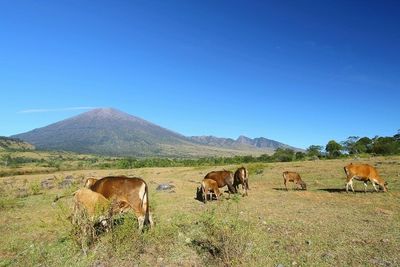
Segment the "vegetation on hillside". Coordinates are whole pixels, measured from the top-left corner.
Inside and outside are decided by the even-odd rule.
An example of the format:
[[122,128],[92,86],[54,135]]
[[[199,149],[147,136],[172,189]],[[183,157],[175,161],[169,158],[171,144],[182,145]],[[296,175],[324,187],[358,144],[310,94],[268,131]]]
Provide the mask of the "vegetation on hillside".
[[35,148],[33,145],[21,140],[17,138],[12,138],[1,136],[0,137],[0,151],[27,151],[34,150]]

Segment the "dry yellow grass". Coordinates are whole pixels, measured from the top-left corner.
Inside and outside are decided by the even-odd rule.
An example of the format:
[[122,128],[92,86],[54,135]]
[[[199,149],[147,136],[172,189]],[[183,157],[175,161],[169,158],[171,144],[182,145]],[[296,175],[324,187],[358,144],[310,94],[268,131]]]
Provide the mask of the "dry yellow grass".
[[[99,170],[73,171],[23,176],[0,177],[1,200],[0,235],[2,239],[0,247],[0,265],[70,265],[87,266],[95,262],[110,266],[131,266],[138,262],[145,266],[195,266],[204,265],[263,266],[290,265],[313,266],[398,266],[400,262],[400,157],[377,157],[358,161],[376,166],[382,177],[389,182],[389,193],[372,193],[373,187],[369,185],[370,193],[344,193],[345,177],[342,167],[352,160],[336,160],[283,163],[248,164],[250,175],[249,181],[250,189],[248,197],[236,197],[210,202],[206,205],[195,199],[196,188],[207,172],[225,168],[233,171],[239,166],[159,168],[149,168],[125,170]],[[134,225],[134,220],[125,220],[125,225],[117,226],[114,235],[105,235],[100,238],[87,257],[82,254],[71,238],[69,224],[67,220],[71,198],[63,198],[56,207],[51,204],[56,194],[65,194],[82,185],[85,178],[90,176],[101,177],[109,175],[126,175],[143,177],[150,187],[150,202],[157,225],[155,229],[142,235],[137,235],[132,225],[126,227],[127,221]],[[284,170],[298,171],[307,185],[308,191],[283,190],[282,174]],[[56,186],[67,176],[75,176],[76,184],[70,189],[60,189]],[[56,188],[37,190],[36,186],[43,180],[52,176],[55,182]],[[156,191],[156,187],[162,183],[174,184],[173,191]],[[28,196],[15,198],[21,188],[25,188]],[[363,191],[363,184],[355,182],[355,189]]]

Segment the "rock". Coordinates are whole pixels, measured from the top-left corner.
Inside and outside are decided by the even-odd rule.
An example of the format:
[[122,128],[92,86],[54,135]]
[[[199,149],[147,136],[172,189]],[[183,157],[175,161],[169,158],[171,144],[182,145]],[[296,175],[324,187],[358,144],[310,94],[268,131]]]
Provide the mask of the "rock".
[[284,265],[280,263],[281,264],[276,265],[276,267],[286,267]]
[[175,186],[170,184],[159,184],[156,189],[158,191],[162,191],[169,190],[173,188],[175,188]]
[[50,179],[42,180],[41,183],[41,188],[44,189],[50,189],[54,188],[54,179],[52,178],[48,178]]
[[28,192],[26,188],[19,188],[17,192],[16,193],[16,197],[19,198],[24,198],[28,196]]
[[60,182],[58,187],[61,189],[68,188],[72,186],[73,184],[73,180],[67,179],[65,181],[64,179],[61,183]]
[[387,243],[391,240],[387,239],[382,239],[381,242],[383,243]]

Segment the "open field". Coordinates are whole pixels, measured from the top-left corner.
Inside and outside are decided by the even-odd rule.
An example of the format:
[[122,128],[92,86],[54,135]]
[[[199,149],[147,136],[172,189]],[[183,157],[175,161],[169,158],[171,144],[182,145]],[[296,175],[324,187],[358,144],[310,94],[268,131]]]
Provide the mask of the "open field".
[[[276,266],[280,264],[287,266],[400,266],[400,157],[377,157],[358,161],[376,166],[381,175],[389,184],[389,193],[372,193],[372,184],[368,187],[371,192],[363,193],[363,183],[355,181],[355,188],[361,192],[347,194],[344,190],[345,178],[343,168],[350,160],[329,160],[280,163],[266,163],[248,164],[250,189],[248,197],[235,196],[227,199],[228,193],[223,200],[203,203],[195,199],[196,188],[207,172],[224,168],[233,171],[239,166],[156,168],[65,171],[42,174],[0,177],[0,266],[189,266]],[[69,194],[82,185],[85,179],[90,176],[102,177],[107,175],[120,175],[139,176],[147,181],[150,189],[150,204],[157,226],[152,230],[140,235],[135,229],[138,224],[128,216],[121,225],[116,226],[112,233],[102,234],[86,256],[81,251],[72,232],[72,227],[67,218],[70,214],[71,197],[62,198],[53,206],[52,202],[56,195]],[[282,173],[285,169],[299,172],[307,185],[308,191],[283,190]],[[155,191],[160,183],[169,183],[175,186],[171,191]]]

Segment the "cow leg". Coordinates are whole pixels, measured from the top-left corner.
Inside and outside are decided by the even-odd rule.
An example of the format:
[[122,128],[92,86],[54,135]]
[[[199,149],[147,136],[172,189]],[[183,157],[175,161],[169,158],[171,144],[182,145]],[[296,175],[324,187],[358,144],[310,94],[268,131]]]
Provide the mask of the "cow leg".
[[286,191],[288,191],[287,184],[286,180],[284,180],[284,184],[286,189]]
[[227,184],[228,188],[229,191],[234,194],[237,193],[237,189],[236,191],[232,184]]
[[201,187],[203,198],[204,203],[208,202],[207,201],[207,192],[208,194],[207,190],[208,191],[203,184]]
[[145,216],[143,215],[141,215],[137,217],[138,219],[139,229],[140,233],[143,229],[145,218]]
[[350,182],[351,190],[352,188],[353,193],[355,193],[355,191],[353,185],[353,178]]
[[367,190],[367,182],[364,182],[364,188],[365,186],[364,191],[366,194]]
[[154,225],[154,222],[152,216],[152,215],[149,211],[149,217],[150,227],[151,229]]
[[378,190],[376,186],[374,181],[372,179],[371,182],[376,192],[378,192]]
[[346,187],[346,192],[348,192],[348,190],[349,186],[350,186],[354,194],[355,192],[353,186],[353,178],[352,178],[347,182]]

